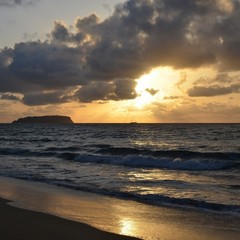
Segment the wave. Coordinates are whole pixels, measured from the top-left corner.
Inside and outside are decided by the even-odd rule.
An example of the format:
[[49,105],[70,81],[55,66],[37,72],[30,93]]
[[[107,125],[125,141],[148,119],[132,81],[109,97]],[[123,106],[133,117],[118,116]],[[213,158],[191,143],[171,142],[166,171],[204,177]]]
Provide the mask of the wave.
[[165,195],[153,194],[140,194],[136,192],[127,192],[119,191],[114,189],[98,188],[93,184],[89,185],[80,185],[74,182],[73,180],[66,178],[57,179],[53,178],[46,178],[40,174],[26,174],[22,173],[16,174],[16,172],[14,176],[6,174],[3,176],[10,177],[31,181],[41,182],[46,183],[52,185],[63,187],[75,190],[84,191],[88,192],[101,194],[125,199],[138,201],[147,204],[158,206],[163,206],[176,207],[198,209],[226,213],[228,213],[240,216],[240,205],[233,205],[229,204],[229,205],[221,203],[210,202],[202,200],[198,200],[189,198],[180,198],[170,197]]
[[83,155],[77,155],[79,156],[75,156],[73,160],[81,162],[88,162],[106,164],[120,165],[122,166],[140,168],[161,168],[173,170],[222,170],[232,168],[238,166],[236,163],[228,161],[208,160],[204,160],[197,158],[196,159],[184,160],[177,158],[178,159],[157,158],[153,157],[135,156],[116,157],[108,156]]
[[31,152],[27,149],[19,148],[0,148],[0,154],[3,155],[18,155],[25,154]]
[[[42,143],[52,142],[55,140],[50,138],[44,137],[42,138],[32,138],[24,139],[24,142],[32,143],[33,142],[44,142]],[[14,142],[16,143],[21,142],[23,141],[23,137],[21,136],[17,137],[19,138],[10,137],[0,138],[0,142]]]
[[185,159],[198,158],[202,158],[210,159],[208,158],[215,159],[239,159],[240,157],[240,153],[236,152],[198,152],[183,150],[158,150],[154,151],[147,149],[126,148],[125,147],[119,148],[111,147],[107,147],[109,148],[104,148],[97,151],[97,152],[102,154],[119,155],[130,155],[134,154],[143,155],[148,155],[156,157],[162,157],[181,158]]
[[44,150],[44,151],[49,152],[47,151],[54,152],[59,152],[70,151],[75,152],[81,150],[81,148],[79,147],[74,146],[71,146],[67,147],[49,147]]
[[219,203],[209,202],[201,200],[197,200],[188,198],[179,198],[169,197],[164,195],[150,194],[139,194],[131,192],[120,192],[115,190],[101,189],[95,189],[92,187],[81,186],[77,186],[71,185],[67,183],[60,182],[56,185],[63,187],[69,188],[73,188],[74,190],[78,190],[97,193],[103,194],[126,199],[130,199],[152,205],[161,206],[180,207],[185,208],[200,209],[210,211],[220,212],[227,213],[232,213],[240,216],[240,205],[230,205]]
[[81,153],[81,147],[69,146],[71,147],[49,147],[43,150],[41,149],[38,151],[34,149],[30,150],[22,148],[0,148],[0,155],[12,155],[32,157],[54,157],[60,159],[82,163],[86,163],[107,164],[138,168],[155,168],[175,170],[191,170],[195,171],[214,170],[221,170],[235,168],[239,168],[240,166],[239,160],[240,154],[238,153],[233,153],[209,152],[205,153],[185,151],[151,151],[151,155],[149,150],[143,150],[128,148],[111,148],[114,154],[99,154],[99,150],[96,154]]
[[222,212],[232,212],[232,213],[240,215],[240,206],[238,205],[228,205],[219,203],[209,202],[201,200],[197,200],[188,198],[174,198],[162,195],[146,194],[148,195],[139,195],[135,198],[138,200],[141,200],[145,202],[160,205],[166,205],[182,207],[194,208]]

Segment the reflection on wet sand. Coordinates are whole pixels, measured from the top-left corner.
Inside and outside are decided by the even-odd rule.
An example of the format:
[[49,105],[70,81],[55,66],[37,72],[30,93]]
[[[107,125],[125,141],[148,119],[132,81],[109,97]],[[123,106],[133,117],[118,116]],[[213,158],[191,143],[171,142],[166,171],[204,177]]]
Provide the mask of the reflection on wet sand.
[[131,220],[127,218],[124,218],[120,220],[120,234],[125,235],[131,235],[131,233],[135,232],[134,226],[134,222]]
[[90,225],[103,230],[126,235],[138,237],[145,239],[160,239],[173,240],[177,239],[182,240],[188,239],[197,240],[212,240],[237,239],[240,235],[238,226],[240,222],[239,218],[231,220],[213,213],[203,213],[163,207],[156,207],[134,202],[83,192],[68,190],[51,186],[45,184],[33,183],[5,178],[0,178],[0,197],[14,201],[12,205],[37,211],[48,213],[68,219],[86,223]]

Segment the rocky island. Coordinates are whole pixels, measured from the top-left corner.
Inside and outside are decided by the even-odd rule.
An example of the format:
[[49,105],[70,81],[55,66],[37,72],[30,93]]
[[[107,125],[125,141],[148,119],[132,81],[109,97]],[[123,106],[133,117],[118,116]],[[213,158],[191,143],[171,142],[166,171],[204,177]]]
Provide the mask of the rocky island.
[[20,118],[19,119],[12,122],[12,123],[16,124],[17,123],[35,123],[58,124],[72,124],[74,123],[70,117],[66,116],[63,116],[56,115],[52,116],[34,116],[30,117]]

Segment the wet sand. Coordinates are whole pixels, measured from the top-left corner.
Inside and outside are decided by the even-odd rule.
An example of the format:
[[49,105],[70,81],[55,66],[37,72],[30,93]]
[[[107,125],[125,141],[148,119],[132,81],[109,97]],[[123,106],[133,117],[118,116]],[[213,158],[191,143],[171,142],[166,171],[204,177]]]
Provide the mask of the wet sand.
[[71,190],[43,184],[0,177],[0,197],[13,201],[7,204],[5,200],[0,200],[0,229],[1,239],[6,240],[25,240],[32,239],[36,240],[45,239],[110,239],[132,239],[122,235],[137,237],[141,239],[178,240],[229,240],[240,239],[240,217],[222,214],[164,207],[151,206],[137,202],[120,199],[84,192]]
[[0,199],[0,211],[1,215],[0,220],[0,227],[1,239],[6,240],[33,240],[31,239],[38,240],[50,239],[63,240],[75,240],[80,239],[85,240],[94,239],[119,240],[136,239],[138,238],[128,237],[102,231],[85,224],[64,219],[46,214],[20,209],[6,204],[7,202],[6,200]]

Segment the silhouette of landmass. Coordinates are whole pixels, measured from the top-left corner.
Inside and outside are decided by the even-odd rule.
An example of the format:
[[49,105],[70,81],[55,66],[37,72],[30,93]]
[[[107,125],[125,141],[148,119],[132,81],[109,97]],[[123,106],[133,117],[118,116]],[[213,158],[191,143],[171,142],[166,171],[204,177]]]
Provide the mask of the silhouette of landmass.
[[59,124],[65,124],[74,123],[71,119],[70,117],[66,116],[60,116],[56,115],[54,116],[36,116],[30,117],[20,118],[17,120],[13,121],[13,123],[49,123],[54,124],[52,123]]

